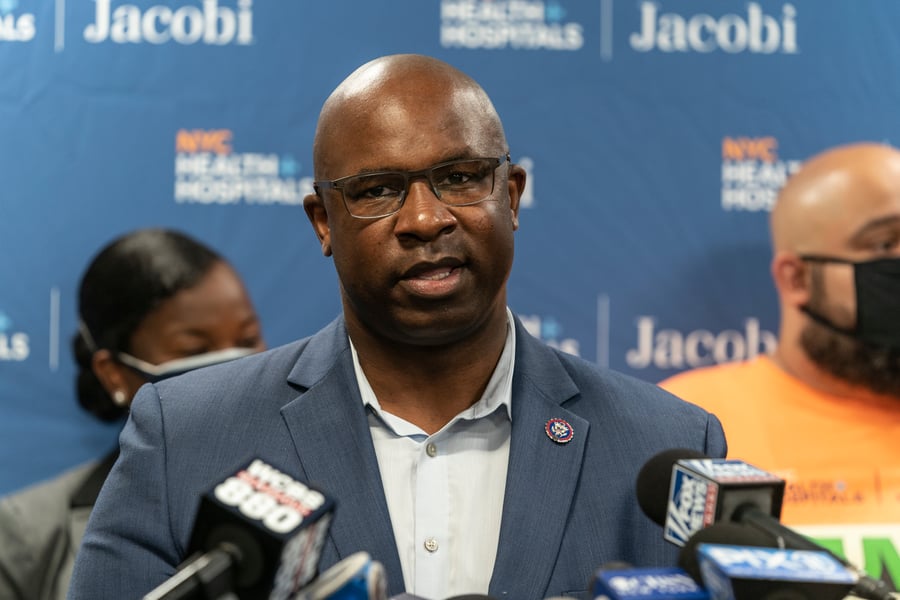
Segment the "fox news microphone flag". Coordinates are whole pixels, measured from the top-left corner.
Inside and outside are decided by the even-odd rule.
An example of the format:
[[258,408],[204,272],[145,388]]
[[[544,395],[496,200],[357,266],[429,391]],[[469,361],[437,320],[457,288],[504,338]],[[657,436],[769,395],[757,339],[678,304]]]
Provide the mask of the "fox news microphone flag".
[[664,539],[678,546],[684,546],[692,535],[715,522],[739,520],[742,512],[751,508],[770,514],[776,521],[780,515],[786,481],[740,460],[726,459],[712,459],[694,450],[677,448],[661,452],[647,461],[637,476],[637,496],[642,509],[650,518],[664,527]]

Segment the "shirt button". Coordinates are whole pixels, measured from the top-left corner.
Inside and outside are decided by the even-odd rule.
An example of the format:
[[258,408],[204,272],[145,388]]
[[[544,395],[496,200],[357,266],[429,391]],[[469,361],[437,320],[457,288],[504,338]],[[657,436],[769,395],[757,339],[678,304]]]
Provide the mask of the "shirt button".
[[429,552],[432,553],[436,552],[438,548],[438,544],[436,538],[430,537],[425,539],[424,544],[425,549]]
[[435,457],[437,453],[437,448],[435,444],[433,443],[428,443],[426,447],[426,452],[429,457]]

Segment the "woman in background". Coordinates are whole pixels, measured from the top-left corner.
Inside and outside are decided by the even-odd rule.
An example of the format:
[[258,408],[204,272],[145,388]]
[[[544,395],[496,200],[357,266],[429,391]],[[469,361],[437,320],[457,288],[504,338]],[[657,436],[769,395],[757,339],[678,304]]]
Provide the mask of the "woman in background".
[[[91,262],[80,281],[78,300],[79,328],[71,343],[77,366],[77,395],[80,406],[102,421],[124,420],[134,394],[142,384],[261,351],[265,346],[256,312],[241,279],[227,261],[211,249],[182,233],[161,229],[143,229],[121,236],[102,249]],[[72,567],[91,509],[102,485],[117,456],[117,450],[104,457],[0,499],[0,598],[7,600],[56,600],[65,598]]]

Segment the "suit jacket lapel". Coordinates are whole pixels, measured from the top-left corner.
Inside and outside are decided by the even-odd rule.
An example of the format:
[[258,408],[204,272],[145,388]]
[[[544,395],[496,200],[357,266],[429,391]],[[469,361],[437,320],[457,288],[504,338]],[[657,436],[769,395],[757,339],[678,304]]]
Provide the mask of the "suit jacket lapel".
[[[497,557],[489,593],[495,597],[518,598],[535,597],[546,591],[562,541],[569,511],[580,475],[589,426],[587,421],[561,407],[561,403],[578,393],[577,388],[551,351],[533,338],[518,324],[517,329],[517,351],[513,390],[510,458]],[[572,428],[575,436],[565,444],[554,441],[544,432],[547,421],[557,418],[564,419]]]
[[295,445],[304,473],[312,485],[319,484],[325,492],[336,500],[336,513],[329,534],[340,559],[360,550],[365,550],[384,565],[392,575],[389,579],[390,593],[394,595],[403,592],[402,571],[365,411],[356,383],[349,346],[343,324],[339,321],[312,340],[288,378],[290,382],[307,390],[281,410]]

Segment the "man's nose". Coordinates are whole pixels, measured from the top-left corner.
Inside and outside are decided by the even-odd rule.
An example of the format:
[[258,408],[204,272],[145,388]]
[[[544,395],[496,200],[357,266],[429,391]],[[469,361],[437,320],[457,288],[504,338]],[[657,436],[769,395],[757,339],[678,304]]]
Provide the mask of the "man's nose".
[[398,213],[396,228],[397,234],[407,234],[422,239],[432,239],[449,228],[453,228],[456,224],[456,218],[447,205],[441,201],[435,188],[429,179],[425,177],[420,177],[410,181],[405,199]]

